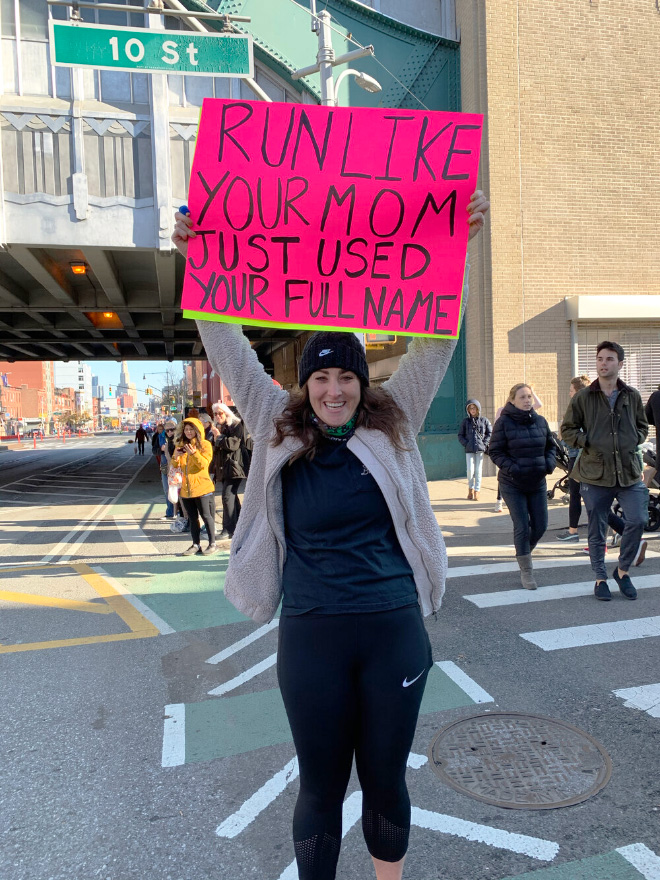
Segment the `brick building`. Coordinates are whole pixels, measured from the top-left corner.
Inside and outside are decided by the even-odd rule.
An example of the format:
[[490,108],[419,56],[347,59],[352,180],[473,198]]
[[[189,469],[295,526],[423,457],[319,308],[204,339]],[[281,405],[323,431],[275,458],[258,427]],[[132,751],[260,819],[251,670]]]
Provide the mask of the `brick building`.
[[486,113],[480,186],[491,195],[492,209],[483,240],[471,246],[470,300],[465,327],[468,395],[478,397],[491,418],[515,382],[530,381],[545,405],[541,411],[552,424],[560,420],[567,404],[570,377],[593,370],[596,342],[609,338],[621,343],[628,353],[623,378],[648,395],[660,382],[660,253],[652,243],[654,210],[648,212],[648,198],[660,185],[660,142],[657,136],[660,65],[660,15],[655,3],[636,0],[566,0],[490,3],[456,0],[456,14],[461,37],[461,90],[463,111]]
[[7,376],[8,384],[16,388],[25,388],[29,392],[23,397],[23,418],[43,418],[44,424],[48,424],[53,410],[54,380],[54,365],[52,361],[0,361],[0,374]]

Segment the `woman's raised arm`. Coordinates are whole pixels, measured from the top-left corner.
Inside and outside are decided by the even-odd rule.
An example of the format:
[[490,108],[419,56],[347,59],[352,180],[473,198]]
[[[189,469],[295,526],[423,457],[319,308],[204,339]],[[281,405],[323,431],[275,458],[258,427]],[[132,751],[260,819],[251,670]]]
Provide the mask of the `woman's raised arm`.
[[[272,428],[272,418],[282,407],[288,396],[287,392],[273,384],[239,325],[214,321],[197,320],[197,324],[207,357],[213,368],[229,391],[241,415],[254,436],[268,435]],[[188,241],[196,235],[192,228],[193,222],[190,216],[177,212],[175,216],[175,228],[171,240],[183,256],[187,257]]]

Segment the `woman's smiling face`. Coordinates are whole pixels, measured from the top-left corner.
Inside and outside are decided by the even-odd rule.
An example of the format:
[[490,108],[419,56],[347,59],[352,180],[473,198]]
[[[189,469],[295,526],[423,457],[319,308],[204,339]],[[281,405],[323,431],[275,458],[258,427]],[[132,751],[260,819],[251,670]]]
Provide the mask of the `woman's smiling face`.
[[307,383],[310,404],[317,417],[325,424],[331,427],[339,427],[347,423],[354,415],[359,405],[361,397],[361,382],[355,373],[337,368],[329,368],[313,372]]

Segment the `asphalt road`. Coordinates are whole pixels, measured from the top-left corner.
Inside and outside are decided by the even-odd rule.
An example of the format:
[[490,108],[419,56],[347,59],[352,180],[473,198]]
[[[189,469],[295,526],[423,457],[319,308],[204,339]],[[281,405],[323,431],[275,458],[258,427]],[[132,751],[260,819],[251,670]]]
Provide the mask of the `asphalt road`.
[[[110,437],[2,454],[3,484],[0,493],[0,658],[3,723],[0,729],[0,878],[4,880],[153,879],[164,880],[296,880],[289,826],[297,792],[297,768],[274,673],[278,621],[261,629],[234,611],[221,594],[227,554],[204,559],[178,557],[189,537],[170,533],[154,459],[135,455],[125,439]],[[538,592],[523,592],[512,569],[508,518],[493,519],[482,505],[471,508],[469,524],[447,529],[451,568],[442,613],[427,622],[436,665],[431,675],[411,756],[409,780],[414,822],[405,877],[414,880],[509,880],[630,880],[660,877],[660,551],[660,535],[649,535],[650,553],[635,574],[640,598],[633,603],[616,594],[610,603],[595,602],[583,546],[559,546],[550,531],[539,551]],[[612,759],[612,777],[602,791],[578,805],[539,811],[499,808],[459,793],[439,780],[425,759],[436,732],[458,719],[494,712],[532,713],[572,724],[597,740]],[[359,880],[373,876],[360,830],[358,782],[353,776],[348,793],[338,879]],[[441,523],[465,506],[437,484],[433,500]]]

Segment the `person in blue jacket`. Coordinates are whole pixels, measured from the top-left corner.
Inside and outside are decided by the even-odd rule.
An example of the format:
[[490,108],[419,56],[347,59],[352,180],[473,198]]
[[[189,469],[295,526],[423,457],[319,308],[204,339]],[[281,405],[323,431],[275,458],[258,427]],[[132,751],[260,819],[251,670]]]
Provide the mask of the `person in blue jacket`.
[[478,501],[481,484],[484,453],[488,450],[492,429],[490,421],[481,414],[481,405],[477,399],[469,399],[466,405],[467,417],[462,421],[458,435],[459,442],[465,448],[468,485],[468,494],[467,499]]

